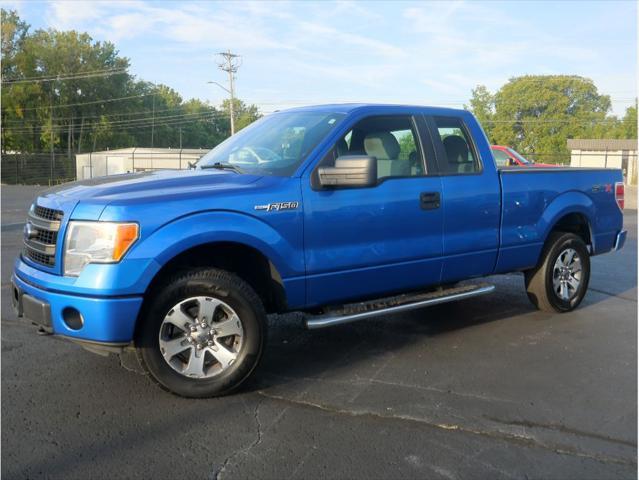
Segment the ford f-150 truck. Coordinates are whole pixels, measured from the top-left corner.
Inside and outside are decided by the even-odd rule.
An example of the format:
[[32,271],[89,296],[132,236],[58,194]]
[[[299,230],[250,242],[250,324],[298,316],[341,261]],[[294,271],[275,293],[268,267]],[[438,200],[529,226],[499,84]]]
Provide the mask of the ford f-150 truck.
[[242,383],[256,367],[264,349],[268,313],[304,311],[307,328],[314,329],[488,293],[495,287],[472,279],[508,272],[524,272],[527,295],[537,308],[550,312],[566,312],[578,307],[586,292],[590,274],[590,257],[623,247],[623,178],[620,170],[560,168],[496,169],[488,140],[473,115],[465,111],[427,107],[353,104],[307,107],[275,113],[262,118],[214,148],[189,171],[152,171],[111,176],[63,185],[40,195],[31,206],[24,231],[24,248],[13,269],[13,301],[18,313],[46,332],[78,342],[90,350],[105,352],[134,348],[143,368],[162,388],[190,398],[226,394]]

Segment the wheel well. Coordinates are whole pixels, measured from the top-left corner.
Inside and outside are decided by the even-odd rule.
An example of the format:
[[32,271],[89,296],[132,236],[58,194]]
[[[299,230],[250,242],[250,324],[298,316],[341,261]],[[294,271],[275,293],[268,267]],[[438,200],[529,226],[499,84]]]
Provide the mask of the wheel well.
[[573,233],[581,237],[586,244],[587,245],[592,245],[591,233],[589,223],[587,219],[583,214],[577,213],[571,213],[564,216],[556,222],[551,231],[551,233],[555,231],[568,232]]
[[197,246],[180,253],[165,264],[155,276],[147,290],[151,290],[165,278],[177,271],[200,267],[212,267],[235,273],[252,287],[261,299],[268,314],[286,310],[286,296],[281,276],[270,260],[259,251],[243,244],[228,242],[216,242]]

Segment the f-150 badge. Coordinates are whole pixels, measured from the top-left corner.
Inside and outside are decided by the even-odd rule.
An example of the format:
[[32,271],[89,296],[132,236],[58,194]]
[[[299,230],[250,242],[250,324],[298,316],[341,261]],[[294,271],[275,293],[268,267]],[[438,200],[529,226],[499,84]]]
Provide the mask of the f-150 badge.
[[290,202],[276,202],[268,204],[262,205],[255,205],[254,210],[272,211],[279,211],[284,210],[297,209],[300,203],[296,201],[292,201]]

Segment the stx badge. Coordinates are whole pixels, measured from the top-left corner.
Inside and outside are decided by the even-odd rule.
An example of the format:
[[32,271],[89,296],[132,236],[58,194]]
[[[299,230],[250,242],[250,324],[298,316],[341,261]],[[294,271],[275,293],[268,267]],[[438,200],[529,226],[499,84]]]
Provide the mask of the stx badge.
[[607,193],[613,192],[612,191],[612,185],[610,184],[605,184],[601,185],[597,184],[592,186],[592,191],[593,193],[597,193],[603,191]]
[[297,209],[299,205],[299,202],[295,201],[289,202],[276,202],[268,204],[262,205],[256,205],[254,208],[255,210],[274,211]]

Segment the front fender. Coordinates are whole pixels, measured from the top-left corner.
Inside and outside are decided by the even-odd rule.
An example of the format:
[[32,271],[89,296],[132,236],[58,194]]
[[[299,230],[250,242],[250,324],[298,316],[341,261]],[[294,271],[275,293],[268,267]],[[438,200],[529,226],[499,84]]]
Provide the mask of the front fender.
[[236,242],[253,248],[269,259],[282,277],[289,304],[294,307],[303,304],[305,293],[304,260],[300,226],[295,218],[274,216],[287,214],[278,212],[267,218],[278,225],[277,229],[263,221],[245,214],[227,211],[208,211],[181,217],[161,227],[135,244],[120,263],[112,264],[88,264],[78,278],[56,275],[33,268],[18,259],[16,263],[16,274],[23,280],[51,291],[96,298],[109,297],[125,297],[144,294],[154,277],[168,261],[190,248],[213,242]]
[[155,231],[132,250],[126,260],[151,259],[148,270],[143,276],[147,284],[138,286],[146,288],[155,274],[170,260],[181,253],[200,245],[217,242],[236,242],[256,249],[270,260],[283,278],[299,276],[304,274],[304,259],[300,245],[296,245],[267,223],[249,215],[227,211],[214,211],[194,214],[177,219]]

